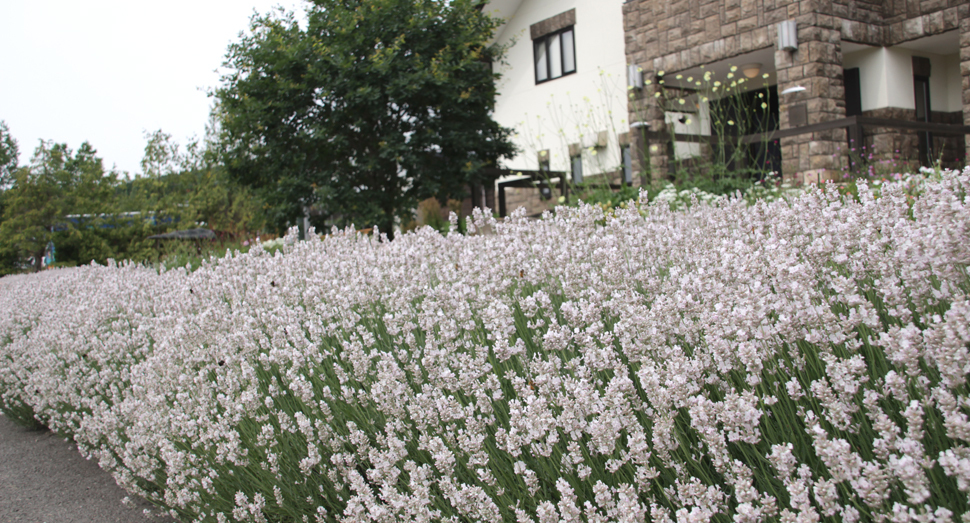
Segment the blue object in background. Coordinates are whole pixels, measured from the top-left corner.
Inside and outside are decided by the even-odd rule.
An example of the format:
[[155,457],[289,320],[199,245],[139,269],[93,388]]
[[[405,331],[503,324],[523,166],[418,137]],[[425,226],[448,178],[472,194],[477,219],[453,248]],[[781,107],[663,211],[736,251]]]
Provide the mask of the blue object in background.
[[55,255],[56,250],[53,241],[49,241],[46,247],[43,260],[42,265],[46,267],[56,262]]

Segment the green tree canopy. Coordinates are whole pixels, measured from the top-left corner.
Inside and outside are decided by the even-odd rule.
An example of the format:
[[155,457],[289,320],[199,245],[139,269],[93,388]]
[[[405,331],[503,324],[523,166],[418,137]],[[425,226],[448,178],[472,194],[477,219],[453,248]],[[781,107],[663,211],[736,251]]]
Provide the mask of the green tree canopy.
[[48,245],[56,247],[56,262],[60,267],[109,260],[157,261],[162,254],[150,236],[176,229],[203,226],[215,229],[224,238],[237,238],[262,229],[262,202],[248,189],[232,181],[212,148],[214,133],[208,131],[202,140],[193,139],[183,150],[166,132],[158,131],[147,134],[142,177],[120,180],[115,172],[106,172],[94,148],[86,142],[73,152],[66,144],[41,141],[29,165],[18,167],[16,144],[5,125],[0,121],[0,174],[9,174],[9,183],[0,186],[0,275],[41,268]]
[[203,226],[234,236],[251,233],[262,228],[262,212],[260,200],[246,187],[241,186],[230,179],[223,165],[218,162],[218,154],[212,149],[213,143],[209,132],[204,140],[191,139],[184,151],[170,134],[159,130],[146,134],[146,146],[142,163],[143,175],[122,184],[122,210],[151,213],[174,229]]
[[3,220],[0,224],[0,240],[5,250],[15,251],[22,259],[31,258],[35,270],[39,270],[46,247],[53,238],[56,229],[71,230],[81,223],[97,221],[102,213],[111,212],[110,205],[117,180],[113,173],[105,173],[102,162],[94,148],[86,141],[74,152],[64,144],[41,142],[34,154],[30,166],[17,169],[13,172],[13,184],[4,194]]
[[498,125],[491,117],[496,91],[491,61],[500,58],[501,49],[487,45],[499,21],[483,13],[472,0],[316,0],[307,8],[305,30],[290,12],[252,18],[250,33],[228,49],[226,65],[230,70],[216,94],[222,112],[223,144],[229,174],[259,191],[267,205],[270,220],[279,228],[293,222],[311,206],[322,211],[321,219],[335,224],[355,221],[358,226],[376,225],[391,236],[396,215],[414,208],[422,198],[462,197],[468,185],[495,181],[483,168],[514,152],[509,130]]
[[19,148],[17,143],[10,133],[9,128],[5,121],[0,121],[0,191],[9,187],[13,180],[13,174],[18,165]]

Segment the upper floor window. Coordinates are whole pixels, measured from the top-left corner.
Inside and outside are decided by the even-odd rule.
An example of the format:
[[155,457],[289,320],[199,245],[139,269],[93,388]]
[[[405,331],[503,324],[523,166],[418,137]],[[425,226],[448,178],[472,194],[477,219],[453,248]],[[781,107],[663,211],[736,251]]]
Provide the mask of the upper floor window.
[[534,46],[535,77],[537,84],[576,72],[576,65],[574,27],[576,20],[575,8],[532,25],[530,31]]
[[574,33],[572,26],[562,31],[547,35],[534,41],[536,84],[576,72]]

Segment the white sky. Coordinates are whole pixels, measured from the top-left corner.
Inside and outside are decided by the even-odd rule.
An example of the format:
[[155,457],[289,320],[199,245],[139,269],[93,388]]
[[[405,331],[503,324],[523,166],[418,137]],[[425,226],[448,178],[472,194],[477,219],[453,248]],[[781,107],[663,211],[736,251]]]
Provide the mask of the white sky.
[[215,70],[221,66],[229,43],[237,41],[239,33],[248,29],[248,20],[254,9],[263,14],[280,4],[288,10],[303,9],[300,0],[169,0],[163,3],[126,0],[52,0],[36,1],[0,0],[0,120],[5,120],[20,148],[20,164],[28,163],[40,139],[66,143],[74,151],[86,140],[97,150],[107,169],[114,167],[133,175],[140,172],[146,131],[163,130],[184,146],[192,135],[202,138],[211,102],[205,91],[218,85],[219,75]]

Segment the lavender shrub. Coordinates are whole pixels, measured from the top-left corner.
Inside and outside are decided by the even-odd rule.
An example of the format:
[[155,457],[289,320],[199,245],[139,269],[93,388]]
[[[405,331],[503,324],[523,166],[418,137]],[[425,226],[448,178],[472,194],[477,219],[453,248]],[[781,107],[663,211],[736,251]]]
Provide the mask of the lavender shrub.
[[600,522],[689,521],[970,521],[970,398],[966,378],[970,368],[970,224],[969,171],[944,173],[917,188],[887,182],[877,198],[864,182],[852,198],[815,188],[771,202],[723,198],[674,211],[665,200],[605,210],[597,206],[563,207],[535,222],[517,214],[502,223],[479,211],[466,234],[442,236],[428,227],[390,242],[349,232],[304,242],[288,236],[280,253],[257,248],[208,260],[198,271],[157,271],[133,265],[92,266],[0,279],[0,410],[27,423],[34,419],[72,439],[126,488],[187,522],[418,521]]

